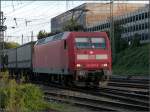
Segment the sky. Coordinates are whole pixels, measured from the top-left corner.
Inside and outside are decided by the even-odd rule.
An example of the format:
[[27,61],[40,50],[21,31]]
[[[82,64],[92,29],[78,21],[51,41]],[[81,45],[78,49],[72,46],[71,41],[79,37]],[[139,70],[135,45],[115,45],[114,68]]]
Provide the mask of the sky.
[[[36,37],[39,31],[41,30],[45,30],[46,32],[50,32],[51,30],[50,22],[51,18],[52,18],[66,11],[84,3],[91,2],[101,2],[99,1],[40,1],[36,0],[32,1],[13,0],[11,1],[2,1],[1,6],[2,6],[1,8],[4,13],[4,17],[6,17],[6,19],[4,24],[7,25],[7,29],[5,32],[5,41],[13,41],[18,43],[21,44],[22,40],[22,35],[24,36],[23,41],[23,43],[27,43],[27,42],[31,41],[31,32],[33,31],[34,40],[36,40]],[[140,1],[137,3],[145,3],[144,1]],[[131,2],[134,3],[135,3],[135,1]],[[16,21],[13,19],[16,18]],[[105,2],[103,1],[103,3],[107,3]],[[148,3],[147,1],[146,3]]]

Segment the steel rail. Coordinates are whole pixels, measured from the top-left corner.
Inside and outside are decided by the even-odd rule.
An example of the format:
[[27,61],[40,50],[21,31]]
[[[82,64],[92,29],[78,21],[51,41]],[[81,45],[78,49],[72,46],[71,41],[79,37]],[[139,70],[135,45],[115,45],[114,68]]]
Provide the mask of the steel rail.
[[110,101],[102,100],[101,98],[101,100],[82,97],[80,95],[80,97],[78,96],[68,95],[60,93],[56,93],[47,91],[46,93],[46,91],[44,92],[46,96],[47,95],[53,97],[53,96],[63,98],[69,98],[70,101],[70,99],[72,100],[76,100],[80,102],[84,102],[89,104],[92,105],[100,105],[104,107],[104,106],[108,108],[108,107],[112,107],[110,108],[117,111],[124,111],[128,110],[129,112],[129,110],[142,111],[147,111],[150,109],[145,106],[142,106],[134,104],[130,104],[116,101]]
[[124,87],[137,88],[145,89],[149,89],[149,84],[143,84],[135,83],[121,82],[111,81],[107,84],[111,86]]
[[49,102],[54,101],[61,103],[60,102],[74,105],[80,107],[82,107],[83,109],[83,107],[88,109],[98,111],[102,111],[106,112],[111,111],[112,112],[113,111],[117,112],[117,111],[107,107],[101,106],[100,105],[98,106],[86,103],[85,103],[78,101],[69,101],[68,99],[56,98],[57,97],[53,98],[55,97],[46,96],[44,97],[47,101],[51,101]]

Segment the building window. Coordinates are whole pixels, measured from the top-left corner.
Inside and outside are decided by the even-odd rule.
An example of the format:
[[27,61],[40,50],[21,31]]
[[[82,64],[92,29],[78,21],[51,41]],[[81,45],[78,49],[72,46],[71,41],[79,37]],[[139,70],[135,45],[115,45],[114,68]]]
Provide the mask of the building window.
[[135,21],[136,20],[136,16],[133,16],[133,21]]
[[92,31],[94,31],[94,27],[92,27]]
[[146,32],[145,36],[145,40],[148,40],[148,34]]
[[137,24],[136,27],[136,31],[140,30],[139,29]]
[[133,32],[133,26],[131,26],[131,32]]
[[142,33],[142,40],[145,40],[145,35],[146,34]]
[[94,28],[94,31],[96,31],[96,25]]
[[142,14],[139,14],[139,20],[143,19],[142,18]]
[[106,24],[104,24],[104,30],[106,28]]
[[104,24],[105,28],[107,28],[106,24]]
[[108,23],[109,29],[110,27],[110,23]]
[[148,29],[148,23],[145,23],[145,29]]
[[142,24],[142,30],[144,30],[144,24]]
[[100,25],[100,29],[102,30],[102,25]]
[[99,26],[95,27],[98,28],[96,30],[98,31],[99,30]]
[[126,33],[127,32],[127,28],[124,28],[124,32]]
[[131,32],[131,27],[128,27],[128,31]]
[[142,40],[142,35],[140,33],[139,36],[140,40]]
[[145,18],[148,18],[148,12],[145,12]]
[[150,18],[150,12],[148,12],[148,18]]
[[91,30],[93,29],[89,28],[89,32],[93,31]]
[[130,22],[130,18],[128,16],[127,21],[128,24]]
[[132,17],[130,17],[130,22],[132,22]]
[[120,21],[121,21],[121,24],[125,24],[124,23],[123,19],[124,21],[123,17]]
[[109,23],[107,23],[107,28],[109,28]]
[[124,24],[128,23],[126,21],[126,17],[124,20]]
[[94,32],[94,26],[92,29],[92,32]]
[[133,15],[131,18],[131,22],[133,22],[133,17],[134,19]]
[[130,27],[126,28],[128,29],[128,32],[130,32]]
[[95,27],[93,27],[93,31],[95,31]]
[[100,30],[101,29],[99,24],[98,29]]
[[139,26],[139,30],[143,29],[142,28],[141,23]]
[[102,26],[102,29],[104,29],[104,23]]
[[144,19],[144,13],[142,13],[142,19]]
[[138,21],[138,15],[136,15],[136,21]]
[[136,26],[134,24],[133,29],[134,32],[136,30]]
[[126,18],[125,20],[125,24],[128,23],[128,19]]
[[95,30],[96,28],[96,32],[98,30],[98,26],[96,26]]

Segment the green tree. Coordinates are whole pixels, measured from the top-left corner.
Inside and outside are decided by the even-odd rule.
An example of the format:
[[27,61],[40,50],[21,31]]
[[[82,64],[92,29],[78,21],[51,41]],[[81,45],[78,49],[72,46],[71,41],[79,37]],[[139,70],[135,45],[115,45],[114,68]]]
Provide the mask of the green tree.
[[44,30],[40,30],[37,36],[38,39],[41,39],[47,37],[48,33]]
[[17,47],[21,45],[15,42],[5,42],[4,45],[4,49],[16,48]]
[[83,31],[84,29],[84,27],[82,25],[78,24],[76,20],[74,19],[70,19],[67,23],[63,28],[63,31]]
[[58,31],[55,31],[57,32],[51,32],[47,33],[47,36],[50,36],[55,35],[62,32]]
[[136,47],[140,46],[140,35],[136,33],[131,41],[131,47]]
[[118,53],[123,50],[127,48],[128,47],[128,43],[125,39],[121,38],[121,35],[123,31],[123,27],[121,25],[120,26],[118,22],[115,22],[114,25],[114,31],[115,45],[115,49],[116,53]]
[[38,39],[46,38],[46,37],[58,34],[58,33],[62,33],[60,31],[52,32],[41,31],[43,30],[39,31],[38,36],[37,34]]

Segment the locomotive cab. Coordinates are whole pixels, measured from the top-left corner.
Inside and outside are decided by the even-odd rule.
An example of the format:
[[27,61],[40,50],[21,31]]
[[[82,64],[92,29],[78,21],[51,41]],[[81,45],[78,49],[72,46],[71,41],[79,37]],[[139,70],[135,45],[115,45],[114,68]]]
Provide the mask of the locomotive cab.
[[75,80],[79,82],[87,82],[87,85],[99,85],[103,86],[107,84],[109,78],[111,73],[111,52],[108,38],[105,32],[103,35],[99,35],[99,33],[96,34],[98,35],[90,35],[92,34],[81,36],[75,36],[74,41],[74,62],[74,72]]

